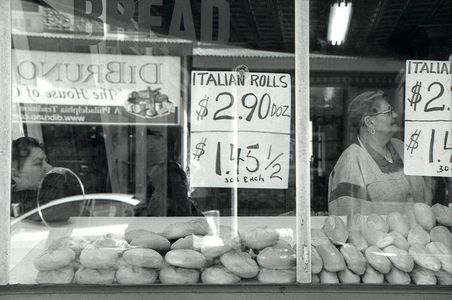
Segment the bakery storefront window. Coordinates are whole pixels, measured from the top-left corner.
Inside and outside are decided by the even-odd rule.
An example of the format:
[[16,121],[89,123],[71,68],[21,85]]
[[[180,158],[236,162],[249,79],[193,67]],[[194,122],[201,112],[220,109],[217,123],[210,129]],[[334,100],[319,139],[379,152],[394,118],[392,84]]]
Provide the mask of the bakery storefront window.
[[451,138],[451,39],[450,22],[452,7],[450,2],[445,2],[434,8],[426,1],[322,1],[312,9],[310,24],[311,37],[310,120],[312,125],[311,196],[312,218],[312,282],[377,284],[452,285],[452,237],[450,229],[452,224]]
[[296,278],[295,165],[295,140],[294,1],[136,1],[132,0],[114,1],[88,0],[62,1],[13,0],[12,5],[12,123],[11,240],[9,280],[10,284],[177,284],[294,283]]

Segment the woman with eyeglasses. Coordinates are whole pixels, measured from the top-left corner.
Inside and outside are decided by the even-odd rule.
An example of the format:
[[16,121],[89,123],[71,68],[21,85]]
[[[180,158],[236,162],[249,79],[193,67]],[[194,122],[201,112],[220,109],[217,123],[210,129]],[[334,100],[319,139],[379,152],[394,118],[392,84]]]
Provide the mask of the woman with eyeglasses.
[[383,92],[378,90],[361,93],[351,101],[348,109],[349,121],[356,134],[354,141],[341,155],[330,175],[329,182],[329,213],[336,215],[351,215],[357,213],[368,215],[372,213],[385,214],[395,211],[404,212],[413,202],[423,202],[431,205],[433,194],[433,183],[431,179],[418,176],[405,176],[403,169],[403,142],[392,137],[398,130],[397,119],[398,115],[392,108]]

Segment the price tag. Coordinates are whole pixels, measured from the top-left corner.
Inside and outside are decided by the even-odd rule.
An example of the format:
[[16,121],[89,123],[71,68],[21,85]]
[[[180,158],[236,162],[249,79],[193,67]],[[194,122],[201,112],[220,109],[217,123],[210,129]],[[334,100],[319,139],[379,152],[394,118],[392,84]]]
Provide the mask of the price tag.
[[452,177],[452,104],[451,89],[452,67],[451,62],[445,61],[415,61],[407,60],[406,65],[405,114],[405,133],[404,168],[405,174],[410,175]]
[[278,188],[288,188],[291,106],[291,79],[289,74],[263,73],[213,72],[192,72],[191,110],[190,177],[191,186],[198,187]]

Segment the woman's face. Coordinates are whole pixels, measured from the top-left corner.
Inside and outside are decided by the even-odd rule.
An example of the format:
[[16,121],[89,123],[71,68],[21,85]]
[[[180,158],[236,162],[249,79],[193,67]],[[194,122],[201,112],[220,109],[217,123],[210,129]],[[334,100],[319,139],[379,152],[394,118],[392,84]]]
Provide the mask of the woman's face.
[[392,136],[398,129],[397,120],[398,114],[393,110],[391,106],[386,100],[382,98],[378,101],[377,108],[377,112],[371,115],[373,119],[374,128],[377,133],[384,134],[389,134]]
[[15,190],[37,190],[42,179],[44,178],[45,174],[53,168],[47,161],[46,155],[41,148],[35,147],[31,149],[31,150],[29,155],[24,162],[23,166],[18,172],[17,176]]

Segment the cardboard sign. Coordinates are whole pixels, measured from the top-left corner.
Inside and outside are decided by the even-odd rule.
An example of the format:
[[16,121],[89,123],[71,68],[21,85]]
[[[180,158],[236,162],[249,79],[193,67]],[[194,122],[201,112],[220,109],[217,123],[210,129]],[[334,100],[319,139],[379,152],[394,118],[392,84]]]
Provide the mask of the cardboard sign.
[[13,101],[17,106],[12,120],[33,123],[98,124],[145,125],[175,125],[179,123],[180,103],[180,58],[164,56],[155,57],[149,56],[114,55],[13,50]]
[[452,177],[452,98],[451,93],[452,63],[447,61],[415,61],[407,60],[406,65],[405,107],[405,134],[404,167],[405,174],[410,175]]
[[289,74],[262,73],[214,72],[200,72],[192,72],[191,81],[192,92],[191,105],[190,181],[192,187],[228,187],[251,188],[288,188],[290,144],[291,96],[291,79]]

